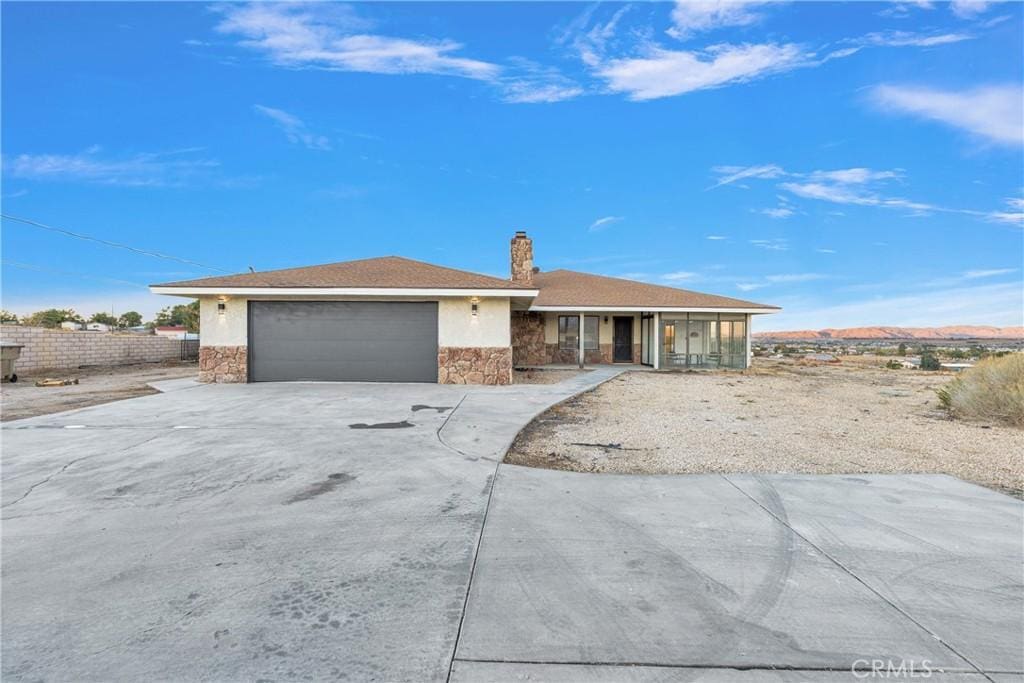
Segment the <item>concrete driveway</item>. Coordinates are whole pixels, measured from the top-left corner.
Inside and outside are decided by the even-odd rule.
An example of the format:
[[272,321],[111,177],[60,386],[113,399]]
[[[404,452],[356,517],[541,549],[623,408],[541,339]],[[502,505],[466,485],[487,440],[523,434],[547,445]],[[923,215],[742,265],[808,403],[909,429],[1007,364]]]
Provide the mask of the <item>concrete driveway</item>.
[[983,680],[980,669],[1017,680],[1022,664],[1022,505],[1016,500],[945,477],[640,477],[575,474],[496,465],[514,434],[538,411],[615,373],[605,368],[558,384],[496,388],[422,385],[304,384],[202,386],[3,425],[3,679],[8,680],[447,680],[735,680],[831,680],[860,659],[948,669],[955,680]]

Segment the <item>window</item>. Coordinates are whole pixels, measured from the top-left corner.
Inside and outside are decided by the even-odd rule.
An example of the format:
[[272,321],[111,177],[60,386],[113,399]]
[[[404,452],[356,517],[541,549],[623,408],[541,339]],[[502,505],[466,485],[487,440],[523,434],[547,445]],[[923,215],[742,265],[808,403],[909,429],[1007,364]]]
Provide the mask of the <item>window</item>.
[[[579,320],[578,316],[558,316],[558,336],[559,350],[577,350],[579,342]],[[600,316],[586,316],[584,322],[584,350],[597,350],[599,346],[599,332]]]

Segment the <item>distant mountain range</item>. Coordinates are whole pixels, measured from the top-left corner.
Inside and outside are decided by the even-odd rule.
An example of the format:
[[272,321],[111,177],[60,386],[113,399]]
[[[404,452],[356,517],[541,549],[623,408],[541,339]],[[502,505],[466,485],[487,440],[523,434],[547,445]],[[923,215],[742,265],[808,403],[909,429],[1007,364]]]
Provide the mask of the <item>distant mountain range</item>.
[[896,340],[959,339],[1024,339],[1024,327],[1007,327],[955,325],[950,326],[926,328],[881,326],[848,328],[829,328],[818,330],[763,332],[753,334],[753,338],[762,339],[785,340],[861,339],[881,340],[888,339]]

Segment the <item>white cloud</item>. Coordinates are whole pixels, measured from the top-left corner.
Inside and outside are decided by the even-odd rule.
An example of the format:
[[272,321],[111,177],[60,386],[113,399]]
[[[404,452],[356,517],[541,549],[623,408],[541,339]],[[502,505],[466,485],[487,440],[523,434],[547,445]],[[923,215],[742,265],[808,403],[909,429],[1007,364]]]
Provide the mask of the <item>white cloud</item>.
[[883,108],[943,123],[997,143],[1017,146],[1024,144],[1024,89],[1019,85],[984,86],[962,91],[946,91],[920,86],[879,85],[872,90],[872,98],[877,105]]
[[709,47],[701,51],[668,50],[652,45],[647,46],[643,57],[613,59],[599,64],[595,70],[598,75],[606,80],[609,90],[626,94],[629,99],[637,101],[661,98],[746,81],[808,65],[812,57],[793,44],[755,44],[733,45],[722,44]]
[[595,220],[588,228],[591,232],[602,230],[624,219],[620,216],[607,216]]
[[1024,225],[1024,199],[1018,198],[1008,198],[1005,201],[1010,210],[988,212],[985,216],[989,221],[996,222]]
[[834,254],[838,253],[837,250],[826,248],[819,248],[814,250],[817,251],[815,252],[826,254]]
[[749,0],[677,0],[671,16],[674,25],[666,32],[675,38],[684,39],[698,32],[707,31],[725,27],[750,25],[760,20],[762,16],[754,10],[758,6],[766,3]]
[[510,59],[517,72],[501,79],[501,84],[504,94],[504,101],[512,103],[549,103],[572,99],[585,93],[583,87],[554,68],[544,66],[523,58]]
[[726,240],[727,238],[726,236],[716,235],[710,235],[706,236],[707,241],[708,240],[718,241],[721,240]]
[[661,275],[664,280],[672,282],[691,280],[698,278],[699,274],[695,272],[681,271],[669,273]]
[[854,42],[859,44],[886,47],[931,47],[956,43],[972,39],[975,37],[964,33],[941,33],[925,34],[903,31],[881,31],[867,34]]
[[770,239],[755,239],[749,240],[749,243],[755,247],[771,251],[785,251],[789,249],[787,240],[783,238],[774,238]]
[[767,282],[774,283],[795,283],[812,281],[824,279],[827,276],[816,273],[798,273],[796,274],[787,274],[769,275],[764,278]]
[[713,189],[725,185],[731,184],[744,179],[753,178],[775,178],[786,175],[786,172],[780,167],[774,164],[766,164],[746,167],[736,166],[717,166],[711,170],[722,175],[717,182],[708,189]]
[[350,6],[327,3],[253,3],[242,5],[217,5],[222,19],[215,29],[220,33],[241,36],[240,45],[264,54],[275,64],[293,68],[311,68],[391,74],[429,73],[487,80],[496,78],[502,69],[498,65],[455,55],[463,46],[455,41],[427,39],[416,40],[363,33],[370,27],[369,23],[355,15]]
[[302,144],[309,149],[320,150],[331,150],[330,141],[324,136],[311,133],[301,119],[285,111],[258,104],[254,104],[254,109],[274,121],[283,132],[289,141],[294,144]]
[[751,291],[763,288],[768,285],[764,283],[738,283],[734,286],[739,290],[744,292]]
[[960,18],[971,19],[986,11],[991,3],[986,0],[953,0],[950,6],[953,13]]
[[850,168],[829,171],[817,170],[812,172],[807,176],[814,180],[825,180],[839,183],[852,184],[861,184],[881,180],[901,178],[903,172],[894,170],[888,171],[876,171],[866,168]]
[[794,211],[786,207],[778,207],[776,208],[769,208],[761,209],[760,213],[776,219],[784,219],[793,215]]
[[970,280],[971,279],[978,279],[998,276],[1017,272],[1018,269],[1014,268],[1000,268],[996,269],[989,269],[971,270],[963,272],[963,278]]
[[3,157],[3,172],[11,177],[42,181],[77,181],[107,185],[132,186],[179,186],[194,178],[208,178],[211,172],[220,165],[216,160],[195,158],[194,154],[201,150],[196,147],[164,153],[143,153],[120,158],[103,158],[96,155],[100,149],[94,145],[85,152],[76,154],[24,154]]
[[1024,306],[1024,289],[1019,282],[948,288],[885,298],[877,298],[823,306],[814,301],[798,300],[783,303],[783,311],[775,315],[765,316],[757,321],[757,331],[884,325],[899,326],[936,326],[960,324],[983,324],[1004,326],[1021,325]]

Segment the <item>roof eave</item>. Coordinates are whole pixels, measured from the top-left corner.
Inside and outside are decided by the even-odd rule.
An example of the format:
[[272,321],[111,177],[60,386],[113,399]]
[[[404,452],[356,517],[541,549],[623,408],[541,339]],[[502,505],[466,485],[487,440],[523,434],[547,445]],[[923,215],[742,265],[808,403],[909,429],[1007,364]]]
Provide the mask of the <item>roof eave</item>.
[[781,307],[767,306],[686,306],[598,305],[531,305],[529,310],[540,312],[613,312],[617,311],[628,312],[709,312],[746,313],[753,314],[768,314],[782,311]]
[[540,291],[536,289],[491,288],[369,287],[229,287],[152,285],[148,288],[152,294],[193,297],[202,296],[246,296],[250,297],[287,296],[406,296],[438,297],[449,296],[508,297],[536,297]]

